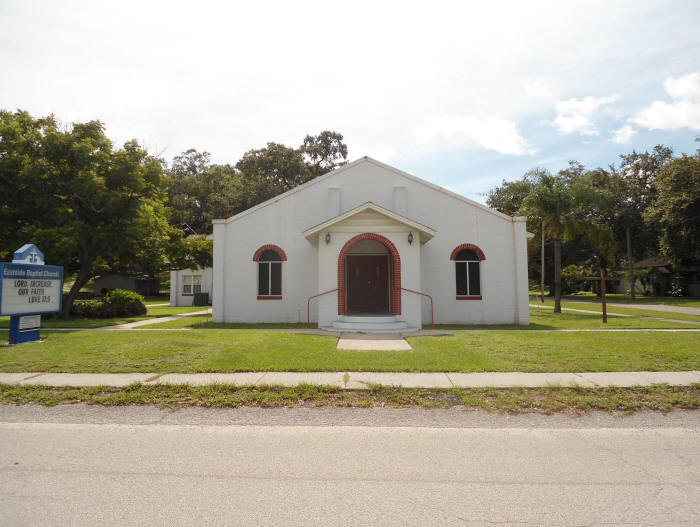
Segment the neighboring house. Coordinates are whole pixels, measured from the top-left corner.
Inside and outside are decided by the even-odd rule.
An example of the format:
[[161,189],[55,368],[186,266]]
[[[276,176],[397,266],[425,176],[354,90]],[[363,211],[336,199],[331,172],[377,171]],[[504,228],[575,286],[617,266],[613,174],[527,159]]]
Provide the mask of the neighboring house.
[[[170,306],[210,305],[212,301],[213,291],[213,272],[211,268],[193,270],[187,269],[170,271]],[[201,299],[200,304],[195,301]],[[206,299],[202,294],[203,292],[206,296]]]
[[311,320],[323,328],[366,331],[398,331],[416,329],[431,322],[430,302],[419,292],[433,297],[435,324],[529,324],[526,219],[504,214],[377,161],[364,157],[227,219],[214,220],[214,276],[213,321],[218,322],[307,322],[307,299],[319,295],[311,300]]
[[[674,286],[682,288],[684,296],[700,297],[700,266],[685,266],[675,267],[662,256],[655,256],[632,264],[637,277],[635,291],[646,295],[659,296],[669,295]],[[621,292],[629,290],[629,282],[626,275],[625,279],[621,285]]]
[[145,296],[154,296],[159,294],[159,282],[157,278],[146,276],[134,276],[118,274],[106,274],[99,277],[94,280],[94,288],[95,294],[104,296],[106,294],[116,289],[128,290],[136,292]]

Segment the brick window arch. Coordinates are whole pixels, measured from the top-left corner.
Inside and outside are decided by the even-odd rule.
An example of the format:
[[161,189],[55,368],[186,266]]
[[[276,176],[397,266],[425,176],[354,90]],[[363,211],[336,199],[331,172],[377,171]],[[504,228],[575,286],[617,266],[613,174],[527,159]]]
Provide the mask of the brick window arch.
[[475,245],[471,244],[461,244],[454,249],[451,254],[450,259],[455,262],[455,276],[456,300],[482,300],[481,283],[481,262],[486,259],[483,251]]
[[262,246],[254,253],[253,257],[253,261],[259,261],[263,253],[270,250],[277,252],[279,256],[281,261],[288,261],[285,252],[279,247],[275,245],[271,244],[267,244]]
[[257,262],[258,278],[258,289],[257,300],[282,300],[282,262],[287,260],[286,255],[282,249],[275,245],[267,244],[259,248],[254,254],[253,261]]
[[481,261],[485,260],[485,255],[483,251],[477,246],[472,244],[461,244],[454,249],[451,254],[450,260],[455,261],[457,256],[461,251],[466,250],[470,250],[475,252],[479,260]]
[[347,303],[346,278],[345,267],[346,257],[350,249],[356,244],[365,240],[373,240],[379,242],[387,248],[391,258],[391,291],[390,295],[391,311],[392,315],[401,315],[401,265],[399,253],[395,246],[390,240],[383,236],[375,233],[364,233],[355,236],[345,243],[339,254],[338,261],[338,315],[346,315]]

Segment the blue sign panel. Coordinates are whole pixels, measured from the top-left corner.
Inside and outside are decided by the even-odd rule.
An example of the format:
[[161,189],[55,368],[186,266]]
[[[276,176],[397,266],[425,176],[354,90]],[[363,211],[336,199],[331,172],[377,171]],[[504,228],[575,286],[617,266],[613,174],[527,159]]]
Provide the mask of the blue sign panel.
[[36,265],[44,265],[44,255],[35,244],[26,244],[14,252],[13,263],[18,263]]

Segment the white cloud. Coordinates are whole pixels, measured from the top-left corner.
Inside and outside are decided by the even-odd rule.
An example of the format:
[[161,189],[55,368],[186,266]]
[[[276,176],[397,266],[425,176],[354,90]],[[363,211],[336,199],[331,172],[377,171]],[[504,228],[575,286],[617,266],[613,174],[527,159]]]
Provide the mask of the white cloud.
[[552,92],[550,88],[540,80],[538,79],[525,83],[525,88],[527,96],[533,98],[547,98],[552,96]]
[[629,142],[632,137],[637,133],[637,130],[630,125],[626,124],[620,128],[613,133],[612,142],[623,144]]
[[514,122],[495,114],[484,118],[454,115],[431,116],[415,130],[415,141],[420,145],[438,141],[443,145],[450,142],[460,144],[460,145],[474,143],[483,148],[504,154],[521,155],[535,153],[520,134]]
[[685,127],[695,130],[700,130],[700,72],[696,72],[677,78],[668,77],[664,83],[664,88],[669,95],[676,100],[672,102],[667,102],[658,100],[642,110],[632,119],[633,122],[651,130],[677,130]]
[[619,99],[621,95],[609,95],[611,96],[598,97],[588,96],[582,99],[573,98],[566,100],[557,102],[556,107],[557,115],[553,122],[562,134],[570,134],[575,132],[585,135],[599,135],[598,131],[595,127],[592,120],[592,116],[598,109],[604,105],[609,104]]
[[674,98],[688,100],[700,100],[700,72],[694,72],[678,78],[674,78],[670,77],[665,80],[664,84],[664,88],[669,95]]

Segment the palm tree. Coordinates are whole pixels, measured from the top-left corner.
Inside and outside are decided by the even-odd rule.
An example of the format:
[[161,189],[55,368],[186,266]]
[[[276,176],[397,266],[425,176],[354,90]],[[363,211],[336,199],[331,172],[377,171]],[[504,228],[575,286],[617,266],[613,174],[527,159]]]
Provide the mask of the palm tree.
[[544,226],[543,231],[554,243],[554,285],[555,303],[554,312],[561,313],[561,244],[578,236],[582,237],[594,247],[596,251],[610,261],[614,259],[616,245],[611,231],[599,221],[599,209],[606,207],[603,196],[583,179],[584,167],[576,162],[571,162],[570,167],[554,175],[545,169],[536,169],[525,174],[533,183],[531,191],[523,201],[520,212]]

